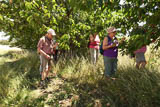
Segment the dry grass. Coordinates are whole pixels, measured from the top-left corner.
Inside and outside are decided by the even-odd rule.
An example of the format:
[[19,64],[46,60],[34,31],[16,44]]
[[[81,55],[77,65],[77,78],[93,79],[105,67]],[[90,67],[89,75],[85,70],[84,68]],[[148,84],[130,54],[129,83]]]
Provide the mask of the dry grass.
[[[155,107],[160,105],[159,101],[160,99],[159,95],[160,83],[160,76],[157,64],[160,62],[155,62],[155,58],[158,58],[157,53],[159,53],[158,51],[153,55],[149,54],[148,50],[146,54],[147,60],[150,58],[149,62],[147,65],[147,69],[143,70],[138,70],[135,68],[134,59],[131,59],[127,56],[123,56],[119,55],[118,67],[118,71],[116,74],[116,81],[107,80],[103,78],[104,66],[101,55],[96,66],[91,64],[88,60],[83,57],[79,57],[67,59],[60,59],[57,64],[53,67],[52,72],[58,74],[55,78],[52,74],[50,77],[50,81],[47,88],[43,90],[38,87],[38,84],[40,80],[39,70],[39,59],[36,53],[32,52],[24,51],[1,51],[0,56],[0,67],[1,71],[0,80],[1,80],[0,85],[0,98],[1,104],[7,107],[14,106],[12,105],[19,107],[23,106],[30,107],[42,107],[46,106],[53,107],[73,106],[78,107],[93,107],[100,106],[104,107],[108,106],[115,107]],[[154,69],[150,68],[154,67]]]

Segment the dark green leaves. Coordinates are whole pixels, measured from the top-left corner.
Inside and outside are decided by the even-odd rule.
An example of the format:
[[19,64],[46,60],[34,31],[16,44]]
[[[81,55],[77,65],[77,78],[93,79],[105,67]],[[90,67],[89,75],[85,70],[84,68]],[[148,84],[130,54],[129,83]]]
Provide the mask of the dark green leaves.
[[[15,39],[18,46],[26,48],[30,48],[35,49],[39,38],[45,34],[48,28],[53,28],[57,34],[57,38],[60,42],[60,47],[58,48],[65,49],[73,49],[86,48],[88,40],[88,38],[91,33],[98,32],[102,39],[106,34],[106,29],[110,26],[115,26],[119,31],[117,32],[122,34],[120,35],[126,35],[127,32],[133,32],[129,34],[132,42],[128,42],[128,44],[122,48],[129,46],[129,44],[136,41],[137,36],[134,35],[140,35],[137,37],[142,39],[146,41],[141,41],[141,39],[139,44],[143,43],[147,45],[151,43],[150,39],[157,40],[160,34],[160,23],[159,19],[160,15],[160,3],[153,0],[150,2],[143,0],[139,1],[135,0],[127,0],[123,4],[119,4],[121,0],[47,0],[43,1],[39,0],[33,1],[28,0],[22,1],[16,0],[11,3],[4,1],[0,3],[0,29],[10,35],[11,39]],[[136,29],[140,26],[143,27],[145,31]],[[144,23],[143,25],[139,25],[139,23]],[[135,50],[138,46],[134,48]]]

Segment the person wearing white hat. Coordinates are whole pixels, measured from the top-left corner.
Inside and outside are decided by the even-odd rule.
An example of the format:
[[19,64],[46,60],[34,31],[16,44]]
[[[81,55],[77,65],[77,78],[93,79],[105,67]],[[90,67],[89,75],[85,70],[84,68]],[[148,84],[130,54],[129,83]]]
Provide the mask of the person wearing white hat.
[[49,29],[47,32],[47,34],[45,36],[41,37],[38,43],[37,48],[38,52],[40,56],[40,66],[41,80],[42,78],[41,85],[44,86],[45,84],[45,80],[48,79],[48,74],[51,68],[52,60],[51,60],[53,53],[53,49],[57,47],[58,45],[58,43],[54,44],[53,40],[53,36],[56,36],[56,34],[54,30],[53,29]]
[[56,34],[54,30],[53,29],[49,29],[47,32],[47,33],[52,35],[55,36]]
[[[117,63],[118,59],[117,61],[118,51],[118,41],[115,36],[116,34],[116,29],[115,27],[111,27],[107,29],[108,36],[104,38],[103,43],[103,47],[104,53],[103,51],[104,60],[105,70],[104,74],[107,78],[108,79],[114,75],[117,70]],[[116,78],[111,78],[114,79]]]

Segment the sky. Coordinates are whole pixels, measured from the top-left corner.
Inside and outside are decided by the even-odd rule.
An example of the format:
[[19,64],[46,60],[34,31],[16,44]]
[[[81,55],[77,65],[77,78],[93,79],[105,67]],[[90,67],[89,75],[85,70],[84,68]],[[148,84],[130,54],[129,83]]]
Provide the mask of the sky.
[[3,36],[5,33],[4,32],[0,32],[0,40],[8,40],[9,38],[9,36],[5,36],[7,37]]

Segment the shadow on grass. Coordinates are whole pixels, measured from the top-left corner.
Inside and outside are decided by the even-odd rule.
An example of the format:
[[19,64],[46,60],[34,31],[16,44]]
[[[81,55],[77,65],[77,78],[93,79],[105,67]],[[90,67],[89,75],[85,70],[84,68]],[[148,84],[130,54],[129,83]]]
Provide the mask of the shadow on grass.
[[[102,78],[102,74],[98,74],[97,72],[92,72],[92,70],[87,72],[83,71],[82,76],[79,77],[75,75],[82,71],[73,70],[71,77],[66,77],[62,79],[63,75],[59,74],[57,78],[55,78],[50,82],[54,82],[57,79],[62,82],[58,86],[58,88],[50,92],[44,93],[41,97],[31,99],[30,96],[26,96],[20,103],[20,98],[18,94],[12,99],[10,103],[20,106],[24,106],[35,107],[35,106],[42,107],[46,104],[51,106],[55,106],[66,105],[78,107],[99,107],[104,107],[108,106],[113,107],[156,107],[160,105],[159,101],[160,99],[160,76],[159,72],[155,71],[150,72],[145,70],[137,70],[131,67],[125,68],[121,67],[118,71],[115,77],[117,78],[115,81],[111,80],[107,80],[104,78]],[[0,90],[8,90],[8,85],[13,79],[18,77],[20,83],[18,88],[20,89],[27,88],[27,90],[34,90],[37,82],[40,78],[38,67],[39,69],[39,59],[37,55],[33,54],[29,54],[23,57],[11,62],[6,62],[0,66],[0,69],[4,69],[1,73],[1,80],[4,80],[1,83],[4,88]],[[65,68],[66,70],[64,61],[60,68],[62,73]],[[79,64],[74,67],[77,69],[82,68],[81,63],[80,64],[74,62],[74,64]],[[13,53],[7,53],[6,57],[11,55],[14,59]],[[9,92],[6,91],[5,98]],[[88,75],[88,73],[92,74],[94,75]],[[49,96],[50,95],[53,97],[49,98]],[[19,104],[15,103],[19,101]],[[72,64],[69,66],[74,66]],[[22,77],[22,79],[19,78]]]
[[[20,88],[26,87],[30,89],[35,88],[36,81],[38,81],[40,77],[39,70],[38,71],[39,65],[39,61],[38,57],[34,54],[30,54],[24,55],[25,53],[19,51],[17,52],[12,52],[12,51],[0,56],[1,57],[5,57],[7,59],[15,59],[12,61],[6,62],[6,61],[1,65],[0,66],[1,71],[0,74],[0,90],[3,90],[2,93],[0,91],[1,97],[2,98],[7,97],[8,93],[9,93],[9,89],[13,88],[8,86],[11,85],[11,83],[15,84],[15,87],[17,84],[19,89]],[[12,82],[15,81],[15,83]]]
[[[142,70],[137,70],[133,68],[125,68],[127,69],[119,70],[115,77],[117,78],[115,81],[111,80],[107,80],[104,78],[99,78],[97,75],[97,81],[93,83],[87,82],[89,78],[84,76],[84,78],[70,78],[66,80],[68,84],[69,83],[73,85],[70,85],[64,84],[62,88],[63,89],[65,90],[68,95],[72,95],[74,94],[78,96],[78,100],[72,102],[72,104],[74,104],[78,107],[92,107],[96,105],[100,105],[103,107],[109,106],[114,107],[156,107],[160,105],[159,101],[160,99],[160,91],[159,93],[160,85],[160,73],[156,71],[148,72],[150,71]],[[81,79],[86,79],[86,82],[80,83]]]

